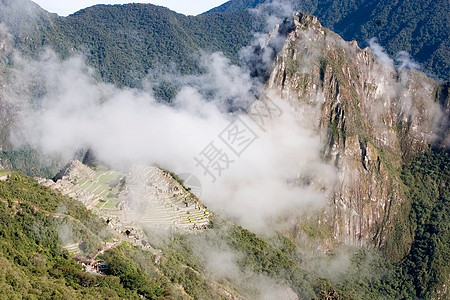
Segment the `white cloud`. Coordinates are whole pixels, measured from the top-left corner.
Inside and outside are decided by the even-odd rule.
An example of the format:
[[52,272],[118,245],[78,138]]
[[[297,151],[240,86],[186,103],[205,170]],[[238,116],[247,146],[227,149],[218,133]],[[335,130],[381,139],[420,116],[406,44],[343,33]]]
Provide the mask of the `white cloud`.
[[397,66],[399,70],[410,69],[420,69],[420,65],[412,59],[409,53],[405,51],[401,51],[396,54],[396,56]]
[[378,45],[377,39],[374,37],[369,40],[368,39],[369,46],[374,55],[375,55],[382,64],[388,67],[392,67],[394,66],[394,62],[392,58],[386,53],[384,48],[379,44]]
[[[292,183],[299,178],[313,178],[322,186],[331,186],[324,182],[332,169],[321,163],[319,134],[306,121],[311,109],[305,109],[305,115],[296,111],[274,93],[268,95],[284,112],[282,116],[269,122],[265,132],[259,129],[249,118],[245,119],[259,138],[238,157],[228,150],[229,158],[235,162],[213,183],[209,175],[196,165],[195,158],[212,140],[226,152],[228,147],[218,137],[233,119],[233,107],[240,106],[245,107],[256,99],[252,90],[261,88],[259,82],[254,82],[245,71],[233,65],[221,54],[214,54],[204,58],[207,74],[181,79],[187,83],[181,90],[171,106],[158,103],[148,91],[130,89],[123,89],[93,80],[82,59],[76,57],[61,63],[52,52],[47,52],[37,61],[16,58],[15,85],[8,97],[14,103],[22,107],[20,126],[13,133],[15,144],[29,143],[48,154],[56,153],[67,159],[71,159],[76,151],[83,147],[92,149],[101,160],[114,168],[123,168],[142,163],[156,163],[178,173],[191,173],[200,178],[203,186],[202,200],[213,210],[232,218],[251,229],[262,230],[270,228],[269,224],[281,217],[297,214],[303,210],[318,208],[325,203],[325,195],[311,186],[301,186]],[[40,98],[27,99],[23,96],[40,86]],[[211,95],[205,100],[203,88]]]
[[[259,97],[263,87],[259,80],[251,77],[248,70],[233,65],[221,54],[214,54],[203,57],[201,62],[206,70],[205,74],[197,76],[172,76],[171,80],[182,86],[171,106],[158,103],[149,90],[120,89],[110,84],[95,81],[91,72],[79,56],[62,62],[49,50],[38,60],[16,58],[15,77],[7,98],[22,108],[20,126],[12,134],[14,145],[28,143],[47,154],[57,154],[68,160],[81,148],[90,148],[104,162],[114,168],[124,168],[143,163],[156,163],[177,173],[192,173],[201,180],[203,187],[202,200],[213,210],[226,217],[231,217],[248,228],[260,231],[273,228],[270,224],[286,217],[321,207],[325,202],[326,194],[301,182],[312,182],[320,187],[332,187],[334,170],[321,162],[320,153],[320,135],[307,120],[311,118],[313,107],[292,109],[287,102],[269,91],[265,91],[269,98],[281,108],[283,115],[270,121],[265,132],[249,119],[242,116],[259,138],[239,156],[229,153],[233,162],[213,184],[209,175],[204,173],[194,160],[209,143],[214,142],[224,151],[230,151],[218,137],[235,117],[236,111],[241,112]],[[30,90],[37,90],[38,98],[27,98]],[[143,85],[151,88],[152,81]],[[280,42],[273,34],[276,43]],[[148,78],[162,77],[157,75]]]

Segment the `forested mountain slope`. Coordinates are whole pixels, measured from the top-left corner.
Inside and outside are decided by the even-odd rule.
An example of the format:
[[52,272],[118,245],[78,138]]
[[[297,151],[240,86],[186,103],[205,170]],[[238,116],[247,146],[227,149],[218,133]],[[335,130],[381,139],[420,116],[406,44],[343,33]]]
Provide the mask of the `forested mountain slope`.
[[[64,56],[77,52],[84,53],[90,62],[100,73],[104,80],[123,86],[140,86],[141,81],[151,69],[171,68],[184,73],[198,72],[199,68],[196,62],[200,49],[204,51],[221,51],[237,63],[239,50],[250,42],[254,31],[259,31],[266,20],[244,10],[268,1],[230,1],[204,14],[195,17],[181,15],[162,7],[149,4],[103,5],[87,8],[67,17],[60,17],[46,12],[30,1],[26,0],[15,1],[3,0],[3,7],[0,13],[0,22],[4,22],[12,32],[18,48],[27,53],[36,53],[44,45],[48,45]],[[396,1],[309,1],[293,1],[292,8],[316,15],[323,25],[335,31],[347,40],[356,39],[361,46],[365,47],[369,38],[376,37],[381,45],[392,55],[400,51],[408,51],[416,61],[423,65],[425,71],[442,79],[449,80],[449,11],[445,1],[412,1],[408,0]]]
[[90,61],[99,71],[103,79],[122,85],[135,86],[150,69],[160,69],[169,66],[186,74],[198,72],[197,62],[200,54],[200,50],[210,52],[221,51],[233,58],[237,57],[237,51],[248,42],[251,36],[250,23],[245,12],[194,17],[181,15],[162,7],[143,4],[133,4],[121,6],[95,6],[76,13],[66,18],[59,19],[58,25],[72,43],[74,48],[80,51],[86,50]]
[[[64,57],[75,54],[84,54],[88,61],[99,73],[102,79],[120,86],[141,87],[141,81],[149,72],[170,71],[188,74],[200,72],[198,61],[202,52],[210,53],[218,51],[223,52],[236,63],[238,62],[238,51],[251,40],[252,34],[253,19],[247,12],[221,13],[194,17],[178,14],[166,8],[149,4],[107,5],[97,5],[77,12],[67,17],[61,17],[46,12],[30,1],[24,0],[13,2],[4,0],[0,21],[4,23],[13,36],[14,46],[26,54],[36,55],[48,46]],[[21,12],[22,7],[28,8]]]
[[[435,1],[429,0],[418,1],[410,0],[393,1],[389,0],[341,0],[337,1],[327,0],[308,0],[304,1],[292,0],[286,0],[280,2],[289,3],[297,10],[316,15],[323,25],[339,34],[346,40],[357,40],[360,46],[366,47],[366,40],[375,37],[382,46],[386,48],[392,56],[400,51],[408,51],[414,59],[422,65],[425,71],[444,80],[450,80],[450,47],[449,36],[450,8],[448,1],[442,0]],[[263,0],[252,1],[248,0],[232,0],[208,12],[232,12],[255,7],[262,3],[279,2]]]
[[[448,172],[448,157],[429,152],[404,168],[403,175],[413,198],[408,229],[414,232],[417,238],[406,257],[394,265],[374,250],[349,248],[345,250],[351,259],[348,263],[341,262],[343,270],[327,272],[317,269],[318,265],[333,266],[341,259],[337,252],[321,259],[319,254],[311,259],[305,244],[300,249],[292,238],[280,235],[265,240],[249,231],[216,218],[212,228],[200,234],[192,235],[176,234],[162,241],[157,232],[149,233],[151,246],[155,245],[161,250],[147,249],[125,242],[117,244],[96,259],[107,261],[106,277],[84,271],[82,265],[72,260],[74,253],[70,253],[62,246],[77,245],[77,261],[89,261],[88,256],[106,243],[111,244],[113,238],[127,240],[126,236],[108,231],[105,222],[86,210],[81,203],[68,198],[39,185],[30,178],[12,172],[8,180],[0,180],[0,237],[0,259],[2,267],[0,274],[0,292],[11,297],[29,297],[39,299],[64,299],[68,297],[75,299],[190,299],[229,299],[230,295],[238,299],[258,299],[264,296],[254,281],[259,279],[268,284],[266,277],[291,288],[291,298],[296,299],[295,293],[302,299],[362,299],[373,298],[394,299],[419,297],[425,299],[444,299],[446,291],[439,288],[448,280],[449,270],[445,258],[448,253],[449,238],[448,233],[448,187],[445,176]],[[209,252],[214,249],[233,249],[237,256],[235,275],[217,280],[208,268]],[[339,277],[331,276],[335,272],[341,272]],[[223,263],[219,255],[217,265]],[[285,292],[276,295],[290,295]]]

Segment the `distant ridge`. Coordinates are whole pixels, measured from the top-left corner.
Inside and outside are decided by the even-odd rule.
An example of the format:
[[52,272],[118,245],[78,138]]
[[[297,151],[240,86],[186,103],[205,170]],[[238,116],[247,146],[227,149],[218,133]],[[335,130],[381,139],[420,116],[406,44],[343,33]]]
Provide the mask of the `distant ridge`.
[[[446,0],[424,0],[420,1],[408,0],[391,1],[387,0],[341,0],[337,1],[327,0],[287,0],[283,2],[290,3],[297,10],[315,15],[323,25],[336,32],[348,41],[356,39],[361,47],[367,46],[366,40],[375,37],[382,46],[386,48],[389,54],[393,55],[400,51],[406,51],[411,54],[414,59],[422,65],[425,72],[438,77],[446,81],[450,80],[450,34],[449,30],[450,16],[450,7]],[[228,12],[234,12],[250,8],[254,8],[263,3],[276,2],[269,0],[231,0],[207,12],[207,13]]]

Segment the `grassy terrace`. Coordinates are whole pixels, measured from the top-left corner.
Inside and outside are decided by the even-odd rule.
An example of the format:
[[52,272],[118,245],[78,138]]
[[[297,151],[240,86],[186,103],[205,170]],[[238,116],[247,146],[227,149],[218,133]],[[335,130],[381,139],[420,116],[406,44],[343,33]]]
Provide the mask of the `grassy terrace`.
[[96,171],[95,176],[91,179],[83,179],[78,182],[74,187],[74,191],[81,192],[88,192],[101,197],[105,198],[113,196],[118,192],[118,184],[122,176],[120,173],[112,171]]
[[0,177],[8,174],[12,172],[5,170],[0,170]]
[[96,209],[101,209],[105,208],[108,209],[112,209],[117,208],[117,206],[119,203],[120,202],[116,199],[106,199],[104,200],[100,200],[95,206]]
[[119,203],[116,198],[120,190],[120,182],[123,176],[121,173],[115,171],[102,169],[98,168],[87,178],[80,178],[74,182],[74,186],[71,189],[78,194],[86,194],[91,195],[91,201],[89,201],[88,208],[93,209],[93,213],[98,213],[103,209],[115,209]]

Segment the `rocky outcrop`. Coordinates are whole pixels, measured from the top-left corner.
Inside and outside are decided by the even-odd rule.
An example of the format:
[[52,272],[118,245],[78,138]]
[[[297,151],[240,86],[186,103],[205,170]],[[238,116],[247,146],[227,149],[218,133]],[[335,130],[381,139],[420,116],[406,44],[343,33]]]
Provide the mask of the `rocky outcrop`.
[[76,181],[81,179],[93,177],[95,175],[95,171],[90,168],[79,161],[77,160],[73,160],[62,169],[58,173],[53,179],[56,182],[64,178],[72,182],[76,182]]
[[334,238],[339,241],[354,245],[367,244],[373,242],[378,246],[383,246],[386,242],[389,230],[393,226],[395,217],[405,200],[399,176],[402,163],[427,148],[437,135],[437,126],[442,120],[442,114],[437,97],[441,88],[439,84],[418,71],[405,69],[396,69],[392,61],[382,62],[368,48],[360,49],[356,42],[345,42],[340,36],[321,26],[316,17],[305,14],[296,14],[294,18],[295,28],[288,34],[283,47],[277,56],[267,84],[270,89],[278,90],[285,99],[298,107],[305,105],[317,108],[310,113],[316,113],[316,128],[324,143],[323,158],[336,166],[339,171],[337,187],[331,201],[333,208]]
[[0,151],[3,151],[10,147],[9,136],[9,131],[11,127],[14,123],[15,112],[14,108],[5,98],[5,90],[9,74],[8,66],[10,63],[10,58],[12,55],[12,47],[9,40],[8,36],[4,33],[4,29],[0,23]]

